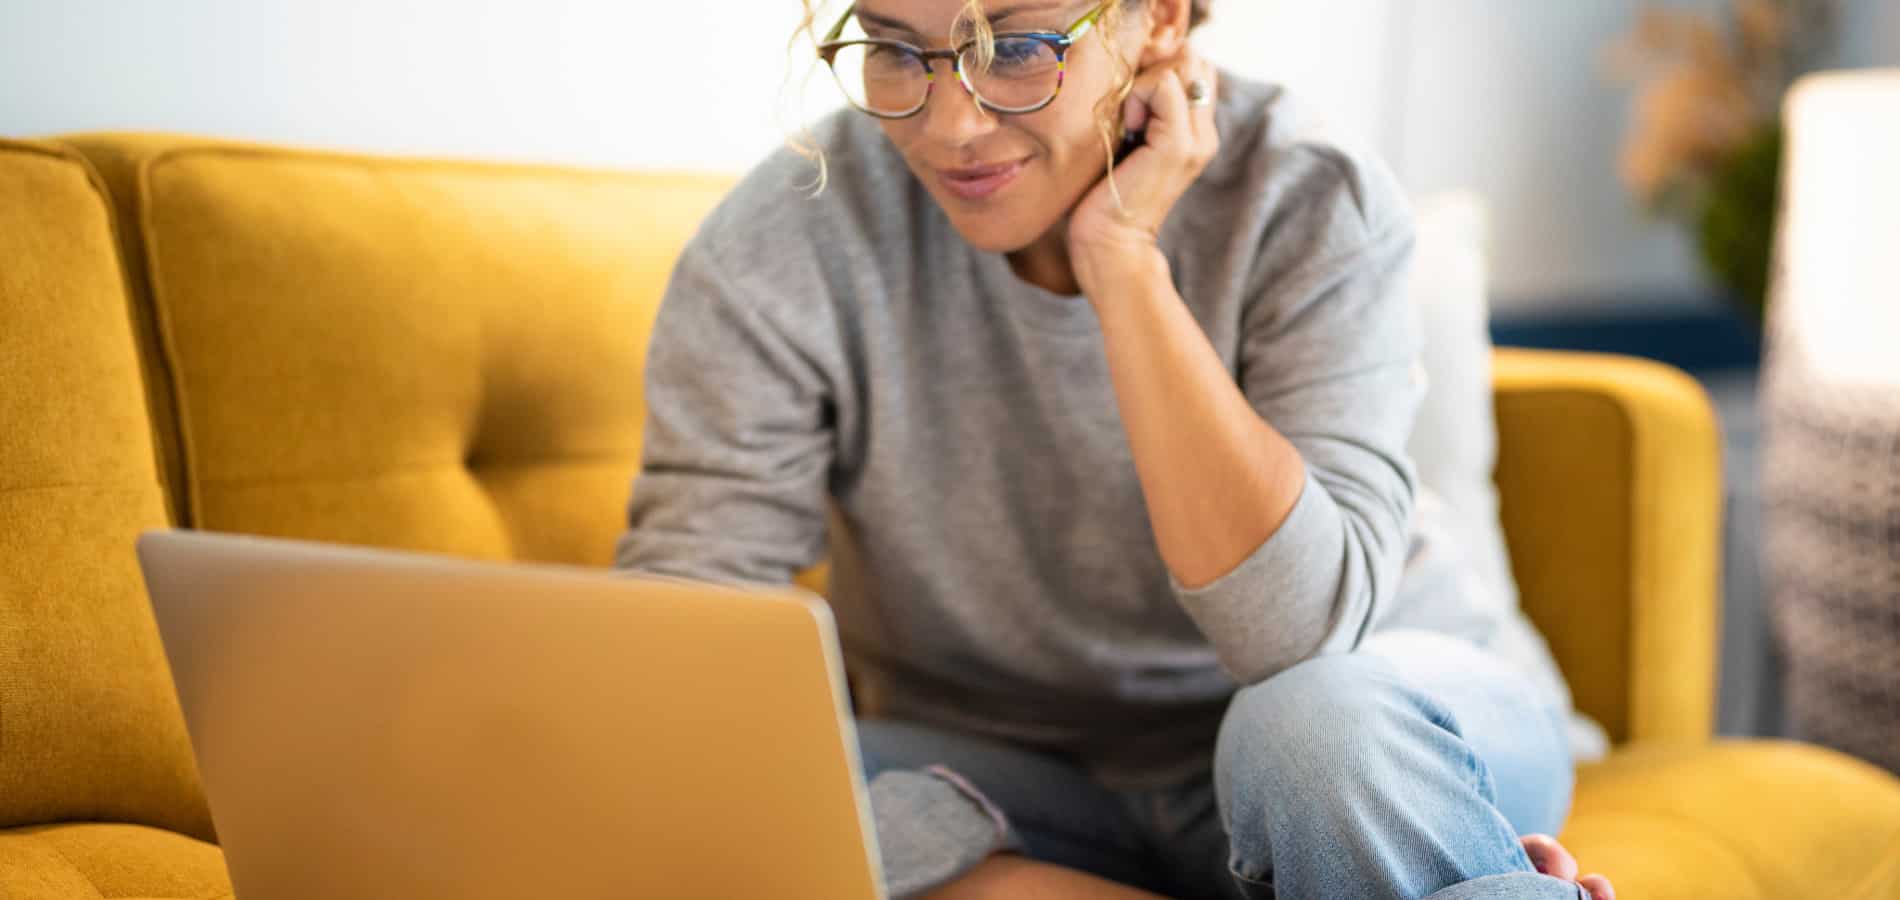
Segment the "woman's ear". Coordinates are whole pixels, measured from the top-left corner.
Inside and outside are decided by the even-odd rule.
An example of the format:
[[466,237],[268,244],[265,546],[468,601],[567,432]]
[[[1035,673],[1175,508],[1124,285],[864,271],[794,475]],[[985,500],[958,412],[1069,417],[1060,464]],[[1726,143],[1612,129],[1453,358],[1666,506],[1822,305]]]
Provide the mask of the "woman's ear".
[[1186,50],[1191,16],[1192,0],[1144,0],[1145,38],[1137,67],[1142,69],[1177,58]]

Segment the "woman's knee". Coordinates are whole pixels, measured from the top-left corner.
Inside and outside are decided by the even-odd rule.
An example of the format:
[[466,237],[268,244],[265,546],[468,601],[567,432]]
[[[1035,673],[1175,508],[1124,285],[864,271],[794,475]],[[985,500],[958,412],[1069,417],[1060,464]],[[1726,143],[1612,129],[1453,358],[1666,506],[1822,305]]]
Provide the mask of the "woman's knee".
[[1268,806],[1285,810],[1305,798],[1317,808],[1306,812],[1317,814],[1351,788],[1382,769],[1381,761],[1392,757],[1398,745],[1424,731],[1457,731],[1448,713],[1406,685],[1391,664],[1375,656],[1352,653],[1315,657],[1236,693],[1221,726],[1216,745],[1215,782],[1222,808],[1230,823],[1260,819]]
[[[1230,869],[1236,877],[1261,882],[1270,868],[1275,845],[1289,838],[1274,835],[1276,821],[1287,823],[1299,834],[1331,833],[1344,823],[1326,821],[1355,807],[1347,796],[1368,767],[1363,756],[1377,746],[1400,687],[1388,662],[1360,654],[1338,654],[1313,658],[1234,694],[1217,737],[1214,776],[1216,799],[1230,841]],[[1291,853],[1299,848],[1290,846],[1279,849]]]
[[1366,747],[1368,732],[1376,730],[1404,698],[1395,696],[1403,689],[1395,671],[1384,660],[1361,654],[1332,654],[1308,660],[1234,694],[1222,723],[1217,746],[1217,765],[1273,763],[1297,768],[1311,776],[1313,767],[1349,761],[1341,757]]

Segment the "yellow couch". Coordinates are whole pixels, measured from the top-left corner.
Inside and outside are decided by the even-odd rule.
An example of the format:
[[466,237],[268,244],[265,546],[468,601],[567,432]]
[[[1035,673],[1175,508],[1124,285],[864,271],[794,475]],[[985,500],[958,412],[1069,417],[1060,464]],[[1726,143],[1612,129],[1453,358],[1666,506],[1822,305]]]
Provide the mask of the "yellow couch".
[[[673,254],[729,182],[718,178],[371,158],[146,135],[90,135],[45,142],[0,142],[0,898],[219,898],[230,891],[132,554],[134,533],[167,524],[404,548],[492,559],[607,564],[639,455],[644,343]],[[1691,380],[1654,364],[1606,357],[1501,350],[1496,363],[1504,518],[1527,607],[1549,637],[1581,703],[1619,742],[1610,760],[1581,767],[1576,805],[1564,836],[1587,868],[1612,873],[1625,900],[1701,897],[1854,900],[1900,897],[1900,782],[1866,764],[1795,742],[1710,740],[1716,622],[1717,446],[1708,403]]]

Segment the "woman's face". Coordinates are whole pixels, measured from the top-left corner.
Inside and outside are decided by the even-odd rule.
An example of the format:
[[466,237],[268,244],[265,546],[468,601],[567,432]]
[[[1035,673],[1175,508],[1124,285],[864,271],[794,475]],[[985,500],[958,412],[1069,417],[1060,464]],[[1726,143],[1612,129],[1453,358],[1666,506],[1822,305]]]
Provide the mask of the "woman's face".
[[[1005,115],[982,111],[951,73],[948,61],[935,61],[937,81],[924,109],[908,119],[880,120],[885,133],[964,238],[974,247],[993,252],[1014,252],[1034,243],[1058,224],[1104,174],[1105,152],[1096,117],[1096,104],[1113,89],[1121,69],[1112,59],[1097,29],[1070,48],[1062,90],[1052,104],[1031,114]],[[899,40],[928,49],[950,49],[952,28],[965,0],[863,0],[857,4],[860,24],[870,36]],[[984,5],[996,33],[1031,31],[1061,33],[1093,9],[1098,0],[986,0]],[[1131,65],[1142,48],[1121,35],[1140,35],[1138,10],[1132,8],[1118,37],[1119,48]]]

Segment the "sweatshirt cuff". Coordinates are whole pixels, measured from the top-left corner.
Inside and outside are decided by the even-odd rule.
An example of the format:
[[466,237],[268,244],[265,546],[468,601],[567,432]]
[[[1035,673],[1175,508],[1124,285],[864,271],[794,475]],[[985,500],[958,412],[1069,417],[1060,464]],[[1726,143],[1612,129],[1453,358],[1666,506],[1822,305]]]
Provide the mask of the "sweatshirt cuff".
[[1254,684],[1319,653],[1327,645],[1339,605],[1347,547],[1342,511],[1308,468],[1298,501],[1280,527],[1235,568],[1208,584],[1190,590],[1169,571],[1168,579],[1177,600],[1209,640],[1228,674],[1242,685]]

